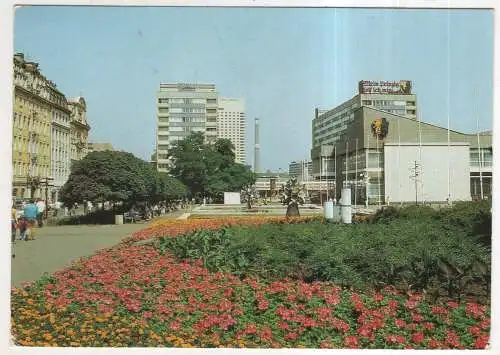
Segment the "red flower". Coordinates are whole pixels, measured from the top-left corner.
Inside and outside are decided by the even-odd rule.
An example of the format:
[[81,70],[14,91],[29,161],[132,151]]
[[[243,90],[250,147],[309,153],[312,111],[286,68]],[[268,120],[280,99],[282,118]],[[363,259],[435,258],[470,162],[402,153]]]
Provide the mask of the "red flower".
[[147,311],[143,313],[143,317],[146,319],[152,318],[153,314],[152,312],[148,311]]
[[358,329],[358,333],[360,336],[361,337],[366,338],[370,338],[372,334],[372,332],[369,328],[365,327],[362,327]]
[[181,324],[180,323],[176,321],[171,321],[173,322],[170,322],[168,326],[170,330],[179,330],[181,328]]
[[420,332],[416,332],[418,333],[413,333],[412,337],[412,341],[415,343],[419,344],[423,342],[424,338],[424,334]]
[[285,330],[289,329],[290,325],[289,327],[289,324],[283,321],[281,321],[277,324],[279,324],[279,328],[283,330]]
[[448,312],[445,308],[438,306],[434,306],[431,308],[431,312],[434,314],[447,314]]
[[272,339],[272,331],[268,326],[264,327],[262,333],[261,338],[266,341],[271,341]]
[[298,338],[298,334],[293,332],[290,332],[285,335],[285,340],[296,340]]
[[257,309],[262,311],[267,310],[269,306],[269,302],[266,300],[260,300],[258,303]]
[[476,325],[469,327],[469,333],[474,336],[478,336],[481,332],[482,331],[480,327]]
[[435,326],[434,325],[432,322],[426,322],[421,325],[423,326],[425,330],[430,330],[434,329]]
[[404,344],[406,341],[405,337],[398,335],[387,335],[385,338],[387,342],[391,344],[391,343]]
[[323,342],[320,344],[320,348],[324,349],[331,348],[331,345],[327,342]]
[[407,324],[404,320],[400,319],[395,319],[395,323],[396,327],[397,327],[401,328],[406,326]]
[[344,341],[345,346],[349,348],[359,348],[359,342],[357,337],[353,336],[347,336]]
[[420,322],[424,320],[424,318],[420,313],[414,312],[412,314],[412,318],[413,322]]
[[393,309],[397,309],[398,307],[398,302],[394,300],[390,300],[388,303],[389,307]]
[[452,301],[448,301],[447,304],[449,308],[454,309],[459,307],[457,306],[459,306],[457,302]]
[[489,335],[485,334],[484,334],[477,337],[475,342],[473,346],[477,349],[484,349],[489,343]]
[[380,294],[377,293],[374,297],[374,300],[377,302],[381,302],[384,298],[384,296]]
[[437,349],[442,347],[443,346],[441,342],[440,342],[435,339],[430,339],[428,344],[428,348],[433,349]]

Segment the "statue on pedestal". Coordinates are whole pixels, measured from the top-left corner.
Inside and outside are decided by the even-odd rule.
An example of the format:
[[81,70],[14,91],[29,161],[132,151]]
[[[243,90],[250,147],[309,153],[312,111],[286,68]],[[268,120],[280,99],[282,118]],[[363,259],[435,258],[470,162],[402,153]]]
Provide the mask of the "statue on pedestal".
[[282,201],[284,205],[287,205],[286,217],[293,217],[300,216],[299,207],[299,203],[300,205],[304,204],[305,190],[305,185],[299,185],[297,178],[292,178],[283,186],[282,191]]

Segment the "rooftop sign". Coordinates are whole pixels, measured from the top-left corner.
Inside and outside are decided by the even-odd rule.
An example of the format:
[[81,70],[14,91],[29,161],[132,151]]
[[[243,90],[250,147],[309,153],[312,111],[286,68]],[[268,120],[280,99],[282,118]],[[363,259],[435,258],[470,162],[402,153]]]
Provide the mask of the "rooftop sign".
[[392,94],[407,95],[411,94],[411,87],[412,89],[411,81],[407,80],[402,80],[398,81],[359,81],[359,94]]

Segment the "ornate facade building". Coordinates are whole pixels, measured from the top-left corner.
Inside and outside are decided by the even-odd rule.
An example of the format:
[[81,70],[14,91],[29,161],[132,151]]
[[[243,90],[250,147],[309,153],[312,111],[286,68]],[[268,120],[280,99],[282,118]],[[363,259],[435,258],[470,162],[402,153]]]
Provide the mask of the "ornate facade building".
[[[50,202],[55,201],[58,197],[58,192],[60,188],[66,181],[70,173],[71,159],[81,159],[85,154],[76,154],[82,144],[77,142],[72,137],[85,137],[84,145],[86,148],[86,141],[90,127],[86,119],[86,105],[83,98],[78,98],[75,103],[68,103],[64,94],[57,89],[56,85],[42,74],[37,63],[26,60],[23,54],[19,53],[14,55],[13,92],[14,96],[13,105],[13,148],[12,153],[13,177],[12,198],[43,198]],[[83,130],[85,134],[77,134]]]
[[79,97],[67,100],[71,111],[71,160],[73,161],[81,159],[87,155],[88,145],[88,133],[90,129],[90,126],[87,121],[87,108],[86,103],[83,97]]
[[14,59],[14,76],[13,133],[13,197],[25,198],[32,197],[43,197],[42,184],[50,176],[51,140],[52,102],[50,101],[54,84],[47,80],[40,72],[37,63],[26,61],[22,54],[15,54]]

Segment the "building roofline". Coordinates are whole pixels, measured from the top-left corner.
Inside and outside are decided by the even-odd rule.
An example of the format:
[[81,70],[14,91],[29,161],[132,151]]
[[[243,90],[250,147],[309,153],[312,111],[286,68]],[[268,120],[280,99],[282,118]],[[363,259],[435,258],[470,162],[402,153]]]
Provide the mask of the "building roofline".
[[[409,118],[399,114],[391,113],[386,111],[371,107],[362,105],[362,106],[355,110],[354,112],[361,109],[366,109],[382,113],[383,114],[395,116],[399,118],[404,119],[426,125],[446,130],[448,130],[446,127],[442,127],[435,124],[430,123],[416,119]],[[451,132],[453,132],[457,134],[465,135],[469,135],[469,134],[450,129],[449,130]]]

